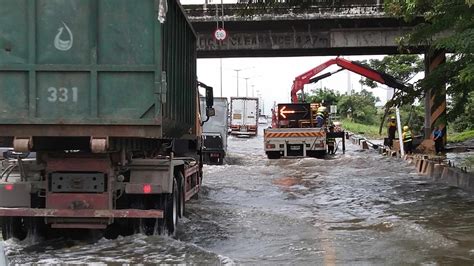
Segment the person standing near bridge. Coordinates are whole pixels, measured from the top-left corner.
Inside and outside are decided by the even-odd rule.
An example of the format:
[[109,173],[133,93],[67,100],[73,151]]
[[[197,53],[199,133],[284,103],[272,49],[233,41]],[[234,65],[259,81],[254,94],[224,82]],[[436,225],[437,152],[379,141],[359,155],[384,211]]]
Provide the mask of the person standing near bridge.
[[404,126],[403,128],[403,132],[402,137],[404,148],[406,154],[411,154],[412,152],[412,134],[408,126]]
[[392,116],[389,121],[387,126],[388,126],[387,130],[388,136],[388,145],[391,149],[393,145],[393,141],[395,138],[395,134],[397,129],[396,118],[393,116]]
[[438,125],[433,131],[432,134],[432,138],[435,143],[435,148],[436,154],[438,154],[442,153],[444,149],[443,138],[443,131],[441,127],[441,126]]

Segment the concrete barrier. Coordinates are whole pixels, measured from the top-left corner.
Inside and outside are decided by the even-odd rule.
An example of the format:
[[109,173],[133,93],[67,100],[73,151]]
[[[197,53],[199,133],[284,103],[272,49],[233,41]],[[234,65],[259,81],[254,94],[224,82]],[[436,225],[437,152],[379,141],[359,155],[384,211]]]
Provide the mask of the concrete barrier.
[[420,172],[421,174],[425,174],[426,173],[429,162],[428,160],[423,160],[423,163],[421,167]]
[[432,175],[434,169],[434,165],[435,163],[431,161],[426,161],[426,167],[424,167],[424,171],[421,173],[427,176],[431,176],[431,173]]
[[451,186],[455,186],[458,187],[459,185],[459,176],[457,172],[453,170],[455,170],[456,169],[449,167],[444,167],[440,180],[441,182],[446,183]]
[[362,144],[360,144],[363,150],[364,149],[369,149],[369,148],[368,144],[366,140],[361,140],[360,143]]
[[445,165],[439,164],[434,164],[433,172],[431,176],[431,178],[435,181],[440,181],[441,177],[445,167]]
[[418,158],[417,157],[415,165],[416,167],[417,173],[420,173],[422,168],[423,162],[423,160],[422,160]]
[[386,154],[389,152],[384,147],[378,144],[372,142],[361,136],[357,136],[353,134],[349,133],[349,134],[352,144],[357,145],[358,145],[363,149],[370,149],[372,148],[376,150],[381,154]]
[[[404,155],[403,158],[406,162],[415,166],[417,173],[429,177],[435,182],[442,182],[454,186],[469,190],[474,192],[474,173],[468,173],[451,165],[449,166],[443,163],[443,160],[435,156],[431,156],[424,154]],[[350,137],[353,144],[360,145],[362,149],[370,149],[371,147],[377,150],[379,154],[386,156],[401,158],[400,154],[395,144],[393,150],[387,147],[375,145],[363,137],[352,135]]]

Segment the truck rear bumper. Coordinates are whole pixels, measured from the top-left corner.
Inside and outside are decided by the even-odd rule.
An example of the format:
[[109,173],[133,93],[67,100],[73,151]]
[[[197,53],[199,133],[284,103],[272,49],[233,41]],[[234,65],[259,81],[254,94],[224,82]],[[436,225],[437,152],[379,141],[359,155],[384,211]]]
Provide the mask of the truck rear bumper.
[[234,135],[239,135],[252,136],[258,134],[255,132],[249,131],[245,132],[237,131],[232,131],[231,134]]
[[24,208],[0,208],[0,216],[5,217],[50,217],[73,218],[163,218],[163,210],[143,210],[131,209],[109,210],[100,210],[84,209],[80,210],[60,209],[46,209]]
[[265,138],[264,143],[264,149],[267,154],[270,152],[273,153],[278,152],[283,157],[293,157],[291,158],[300,157],[312,156],[315,152],[318,153],[325,152],[326,150],[325,140],[320,138],[296,138]]

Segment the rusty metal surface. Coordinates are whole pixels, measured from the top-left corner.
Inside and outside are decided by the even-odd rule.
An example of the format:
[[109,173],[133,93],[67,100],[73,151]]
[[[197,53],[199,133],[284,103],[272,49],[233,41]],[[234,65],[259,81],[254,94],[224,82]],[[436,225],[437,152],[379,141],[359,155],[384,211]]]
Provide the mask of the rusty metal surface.
[[67,172],[54,172],[49,175],[50,183],[49,191],[55,193],[72,193],[70,192],[79,193],[104,193],[106,190],[106,176],[104,173],[90,172],[73,172],[75,173]]
[[193,174],[198,172],[199,168],[198,164],[197,166],[196,164],[195,166],[185,169],[184,173],[185,177],[187,177]]
[[200,186],[198,185],[188,191],[186,191],[185,196],[185,200],[187,201],[191,199],[191,197],[198,193],[200,189]]
[[94,171],[105,173],[109,173],[111,167],[110,160],[98,157],[86,158],[80,158],[74,157],[76,158],[48,158],[47,163],[47,172],[59,172],[63,171],[72,172],[83,172],[85,171],[89,172]]
[[86,218],[155,218],[163,218],[163,210],[138,210],[132,209],[110,210],[81,210],[59,209],[43,209],[21,208],[0,208],[0,216],[32,217],[63,217]]
[[30,207],[31,201],[31,183],[0,183],[0,206],[7,207]]
[[57,209],[83,210],[88,209],[107,209],[109,206],[109,197],[108,193],[95,194],[91,193],[80,193],[82,194],[74,193],[47,193],[46,198],[46,208]]
[[105,229],[107,228],[107,224],[92,224],[72,223],[53,223],[52,225],[51,223],[51,228],[71,229]]
[[[163,189],[160,185],[144,184],[145,183],[137,184],[128,183],[126,184],[125,185],[125,193],[130,194],[158,194],[163,193]],[[146,188],[144,187],[147,186]]]

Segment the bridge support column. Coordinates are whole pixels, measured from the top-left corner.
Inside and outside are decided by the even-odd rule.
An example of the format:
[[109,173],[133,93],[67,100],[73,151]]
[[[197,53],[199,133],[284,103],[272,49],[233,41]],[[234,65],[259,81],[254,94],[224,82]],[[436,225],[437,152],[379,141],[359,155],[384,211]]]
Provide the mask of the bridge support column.
[[[444,144],[446,143],[447,130],[446,125],[447,125],[446,112],[446,89],[445,84],[438,84],[437,87],[431,88],[426,92],[425,99],[425,139],[429,139],[432,131],[434,127],[439,125],[443,128]],[[430,54],[425,54],[425,76],[431,73],[437,67],[442,64],[446,61],[445,53],[442,51],[436,51]]]

